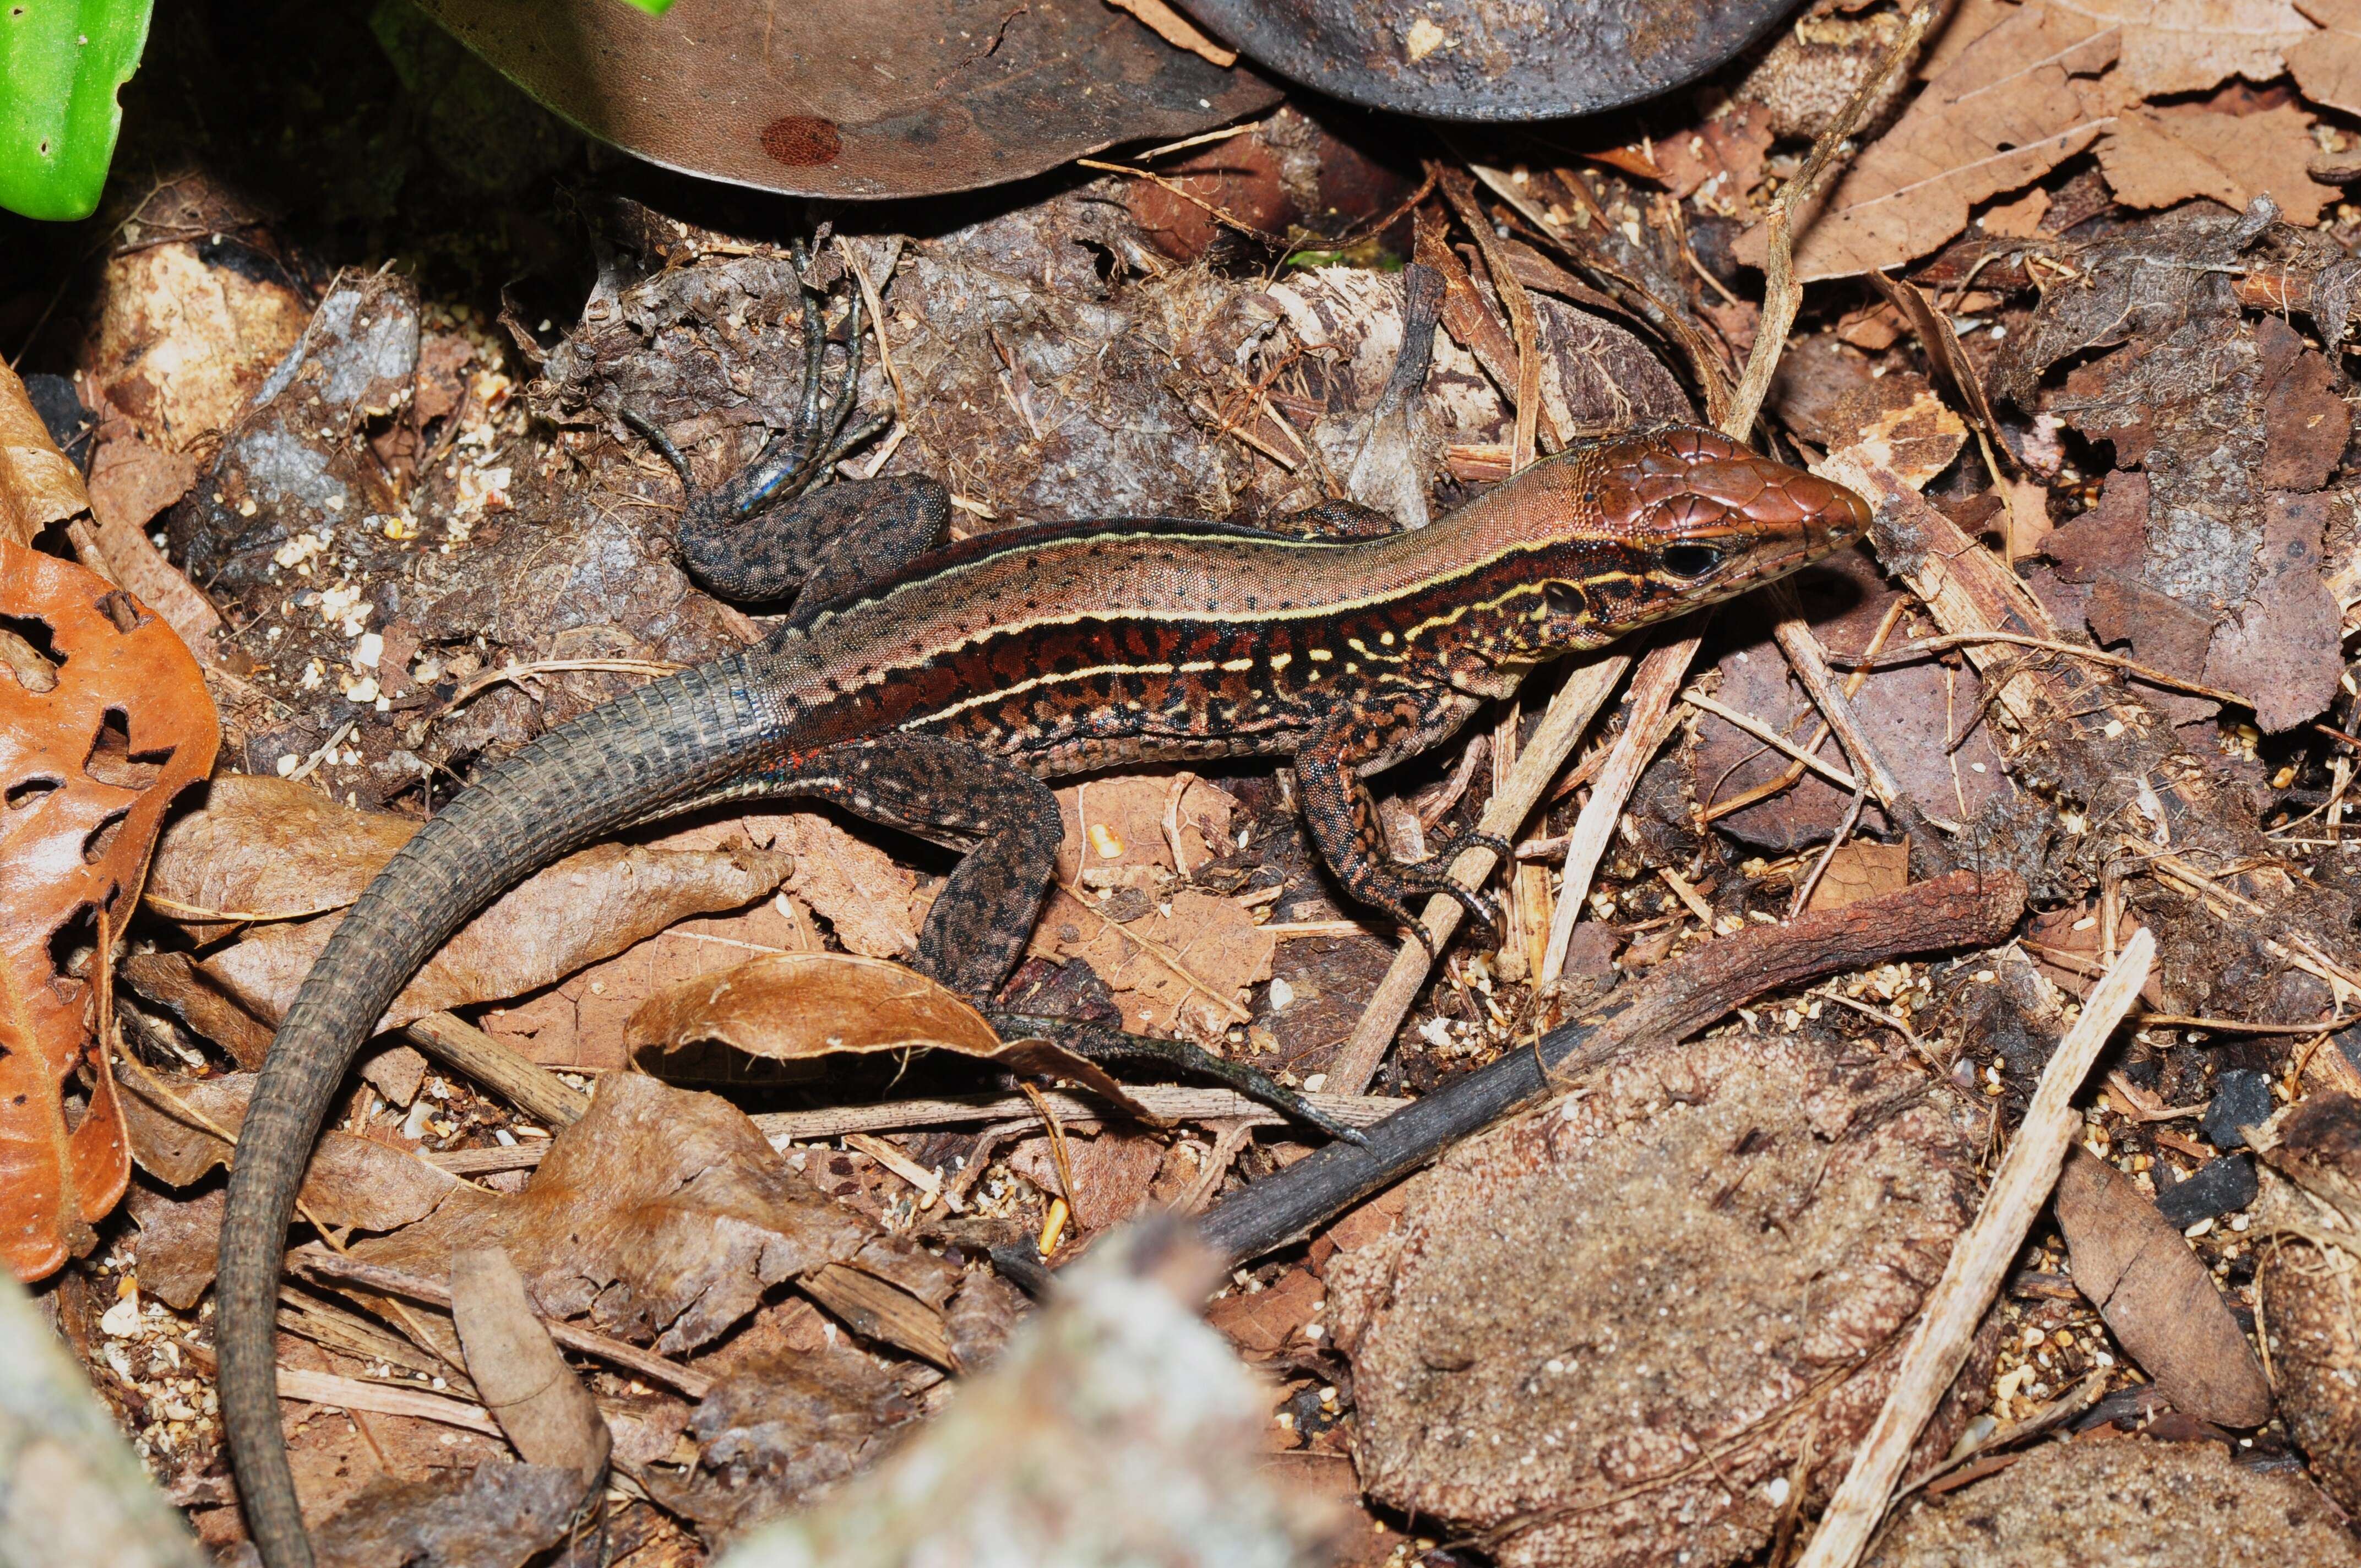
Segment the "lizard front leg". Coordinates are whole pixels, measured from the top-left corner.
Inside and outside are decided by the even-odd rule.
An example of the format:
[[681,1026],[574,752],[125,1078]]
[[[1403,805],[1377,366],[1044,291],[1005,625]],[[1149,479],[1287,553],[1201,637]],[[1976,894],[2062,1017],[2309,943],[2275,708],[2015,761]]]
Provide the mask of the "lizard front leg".
[[1456,730],[1477,706],[1476,700],[1442,684],[1406,679],[1373,689],[1367,696],[1331,714],[1297,752],[1294,761],[1299,805],[1308,830],[1330,869],[1353,897],[1386,911],[1425,942],[1424,929],[1411,901],[1438,891],[1455,898],[1478,921],[1498,929],[1499,914],[1489,898],[1450,879],[1444,856],[1409,865],[1390,860],[1376,806],[1361,779],[1400,759],[1434,745]]
[[1029,943],[1055,864],[1064,826],[1050,787],[1005,760],[960,742],[930,737],[895,736],[832,747],[776,782],[778,791],[822,798],[867,819],[968,848],[921,926],[914,968],[976,1002],[1005,1036],[1045,1036],[1078,1054],[1098,1059],[1150,1060],[1213,1079],[1335,1136],[1360,1142],[1360,1134],[1335,1122],[1259,1070],[1212,1054],[1187,1041],[1155,1039],[1079,1021],[1000,1012],[990,1003]]

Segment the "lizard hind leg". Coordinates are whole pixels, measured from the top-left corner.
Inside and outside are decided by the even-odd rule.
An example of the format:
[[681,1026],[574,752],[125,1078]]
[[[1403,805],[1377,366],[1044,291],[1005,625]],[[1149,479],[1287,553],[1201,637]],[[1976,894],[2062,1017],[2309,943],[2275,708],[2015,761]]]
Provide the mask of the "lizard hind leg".
[[1047,1037],[1091,1058],[1157,1062],[1219,1082],[1334,1135],[1358,1142],[1361,1137],[1257,1069],[1213,1055],[1189,1041],[1149,1038],[1074,1020],[1049,1019],[994,1009],[993,1002],[1029,941],[1055,867],[1064,823],[1049,786],[1003,759],[960,742],[920,736],[895,736],[836,746],[804,765],[781,791],[825,799],[858,816],[928,838],[972,844],[941,890],[921,928],[914,968],[975,1002],[1003,1036]]

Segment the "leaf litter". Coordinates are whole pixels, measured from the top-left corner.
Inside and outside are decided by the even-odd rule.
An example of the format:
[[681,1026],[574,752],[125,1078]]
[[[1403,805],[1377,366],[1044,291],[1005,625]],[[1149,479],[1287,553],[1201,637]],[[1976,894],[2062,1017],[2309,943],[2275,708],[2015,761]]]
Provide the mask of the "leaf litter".
[[[2347,1079],[2343,1042],[2208,1026],[2347,1017],[2361,995],[2347,926],[2345,618],[2360,592],[2345,452],[2345,247],[2357,222],[2329,182],[2352,139],[2348,19],[2328,5],[1965,4],[1909,83],[1893,83],[1826,215],[1806,232],[1806,277],[1905,267],[1899,309],[1855,282],[1815,290],[1769,416],[1783,434],[1891,477],[1902,501],[1877,555],[1839,562],[1796,585],[1813,628],[1899,793],[1859,809],[1752,732],[1693,707],[1642,778],[1582,913],[1561,1006],[1591,1005],[1790,905],[1872,909],[1946,863],[2026,871],[2039,891],[2027,948],[1901,962],[1754,1008],[1694,1049],[1751,1065],[1623,1102],[1628,1062],[1321,1229],[1308,1253],[1249,1264],[1227,1277],[1213,1316],[1280,1380],[1255,1421],[1307,1474],[1490,1524],[1508,1554],[1596,1549],[1607,1519],[1710,1557],[1789,1540],[1874,1409],[1874,1342],[1899,1331],[1971,1199],[1984,1136],[2005,1138],[2064,1015],[2042,988],[2086,989],[2136,923],[2166,938],[2140,1025],[2082,1102],[2115,1205],[2244,1354],[2255,1243],[2233,1212],[2198,1235],[2155,1234],[2156,1197],[2207,1166],[2195,1113],[2234,1065],[2273,1073],[2300,1102]],[[202,1389],[167,1379],[166,1350],[195,1362],[224,1126],[319,933],[421,816],[475,768],[650,668],[708,656],[762,624],[681,576],[666,541],[679,490],[635,445],[612,439],[620,403],[651,411],[715,477],[785,421],[803,306],[782,247],[600,194],[582,209],[598,269],[588,298],[504,327],[398,275],[319,272],[308,296],[185,234],[280,243],[197,177],[160,189],[111,259],[103,320],[156,324],[162,356],[140,363],[120,324],[94,337],[77,383],[100,421],[91,507],[104,556],[181,631],[221,699],[225,754],[236,762],[166,834],[119,997],[137,1228],[66,1274],[131,1333],[88,1330],[95,1367],[153,1460],[218,1488]],[[729,1103],[622,1071],[627,1023],[670,997],[685,1035],[717,975],[895,959],[908,951],[945,861],[817,812],[717,816],[618,850],[540,901],[513,894],[479,955],[404,1005],[458,1010],[500,1044],[574,1073],[596,1069],[590,1115],[546,1138],[485,1092],[420,1061],[381,1058],[313,1162],[304,1202],[357,1255],[409,1280],[448,1278],[455,1247],[506,1249],[533,1303],[564,1332],[653,1345],[711,1390],[700,1398],[564,1340],[620,1472],[656,1497],[609,1520],[690,1552],[852,1480],[1007,1337],[1009,1290],[977,1262],[987,1249],[1049,1243],[1058,1262],[1144,1204],[1205,1204],[1281,1173],[1305,1151],[1252,1116],[1166,1131],[1085,1098],[1070,1125],[942,1124],[774,1147]],[[863,401],[903,424],[856,466],[944,477],[963,531],[1079,514],[1268,514],[1372,479],[1367,500],[1440,510],[1507,474],[1516,341],[1491,267],[1532,290],[1545,352],[1539,424],[1561,434],[1675,413],[1755,330],[1746,262],[1798,146],[1866,80],[1896,18],[1879,9],[1804,18],[1724,98],[1666,103],[1572,163],[1487,148],[1481,209],[1508,233],[1444,241],[1454,284],[1426,396],[1388,427],[1391,467],[1366,474],[1365,430],[1402,337],[1397,280],[1347,267],[1239,268],[1247,240],[1214,222],[1184,246],[1115,177],[926,231],[849,234],[810,269],[884,307]],[[1591,1349],[1557,1356],[1602,1377],[1644,1354],[1647,1397],[1550,1437],[1606,1456],[1621,1489],[1503,1483],[1480,1447],[1396,1456],[1491,1342],[1428,1343],[1418,1313],[1499,1300],[1565,1261],[1551,1247],[1374,1309],[1369,1279],[1453,1266],[1578,1185],[1543,1165],[1440,1222],[1456,1170],[1526,1129],[1590,1129],[1582,1158],[1659,1160],[1690,1206],[1623,1185],[1575,1227],[1566,1267],[1628,1284],[1672,1239],[1763,1202],[1785,1140],[1832,1170],[1888,1139],[1938,1144],[1949,1207],[1917,1229],[1835,1191],[1668,1272],[1666,1299],[1813,1266],[1796,1236],[1822,1221],[1866,1256],[1898,1246],[1877,1289],[1847,1288],[1799,1316],[1797,1332],[1843,1343],[1800,1372],[1771,1356]],[[1283,780],[1256,767],[1115,773],[1062,790],[1060,882],[1010,994],[1268,1059],[1313,1089],[1391,957],[1315,869]],[[546,1552],[566,1532],[538,1468],[490,1459],[489,1417],[439,1429],[355,1385],[503,1398],[466,1359],[439,1308],[317,1280],[293,1288],[290,1365],[363,1402],[302,1431],[307,1496],[353,1500],[328,1536],[366,1552]],[[2182,1351],[2113,1329],[2080,1292],[2089,1245],[2044,1223],[1938,1421],[1972,1450],[2093,1380],[2170,1385]],[[1551,1016],[1488,942],[1463,944],[1419,999],[1379,1087],[1430,1092]],[[1840,770],[1853,765],[1758,604],[1720,618],[1697,691]],[[978,1087],[889,1047],[817,1081],[732,1082],[732,1097],[797,1114]],[[1398,853],[1474,818],[1494,782],[1482,753],[1448,751],[1378,782]],[[1967,605],[2009,605],[2037,639],[2103,648],[2202,694],[2046,651],[1912,644],[1974,630]],[[1651,1443],[1719,1378],[1795,1394],[1767,1426]],[[1235,138],[1305,212],[1306,160],[1356,134],[1269,125]],[[1939,1499],[2039,1509],[2004,1442]],[[2135,1492],[2183,1462],[2180,1443],[2106,1443]],[[2268,1511],[2268,1486],[2230,1466],[2199,1467],[2242,1519]],[[214,356],[225,312],[273,347],[252,375]],[[1523,1387],[1488,1420],[1504,1453],[1539,1440]],[[2324,1476],[2334,1429],[2300,1403],[2284,1409]],[[1697,1322],[1766,1320],[1745,1296],[1697,1296]],[[1533,847],[1564,839],[1583,782],[1534,817]],[[464,1454],[442,1478],[367,1480],[417,1455]],[[2334,1365],[2334,1323],[2300,1315],[2304,1356]],[[615,906],[654,881],[687,889],[660,913]],[[2105,1303],[2111,1314],[2164,1299],[2136,1271]],[[1724,1499],[1691,1451],[1762,1484]],[[1421,1394],[1356,1377],[1402,1356]],[[1581,1292],[1546,1292],[1553,1310],[1613,1312]]]

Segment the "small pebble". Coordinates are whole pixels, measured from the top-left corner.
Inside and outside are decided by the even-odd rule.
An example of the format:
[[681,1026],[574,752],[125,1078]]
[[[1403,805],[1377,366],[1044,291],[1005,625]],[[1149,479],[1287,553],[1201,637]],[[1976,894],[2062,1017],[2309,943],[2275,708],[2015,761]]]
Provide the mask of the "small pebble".
[[2257,1196],[2257,1179],[2250,1157],[2241,1154],[2220,1157],[2208,1162],[2184,1180],[2164,1189],[2157,1197],[2158,1209],[2175,1228],[2185,1231],[2193,1224],[2246,1208]]
[[2275,1110],[2268,1074],[2252,1069],[2236,1069],[2222,1071],[2215,1079],[2215,1093],[2200,1120],[2206,1138],[2218,1148],[2228,1150],[2247,1146],[2241,1128],[2259,1125],[2268,1120]]

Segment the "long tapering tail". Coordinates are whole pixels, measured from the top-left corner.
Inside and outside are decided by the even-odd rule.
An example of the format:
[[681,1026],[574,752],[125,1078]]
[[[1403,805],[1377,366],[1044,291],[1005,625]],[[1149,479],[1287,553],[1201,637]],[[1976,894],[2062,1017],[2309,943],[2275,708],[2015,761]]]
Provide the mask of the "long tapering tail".
[[735,653],[652,684],[549,733],[491,769],[420,830],[360,895],[322,953],[277,1033],[246,1115],[227,1190],[217,1277],[220,1406],[250,1533],[268,1568],[311,1568],[313,1561],[283,1442],[275,1373],[275,1307],[285,1238],[301,1178],[329,1102],[358,1047],[402,987],[447,938],[508,887],[571,850],[661,810],[708,794],[784,747],[786,724],[774,696],[753,678],[758,652]]

